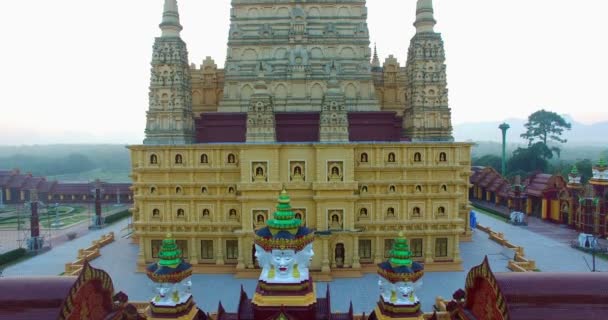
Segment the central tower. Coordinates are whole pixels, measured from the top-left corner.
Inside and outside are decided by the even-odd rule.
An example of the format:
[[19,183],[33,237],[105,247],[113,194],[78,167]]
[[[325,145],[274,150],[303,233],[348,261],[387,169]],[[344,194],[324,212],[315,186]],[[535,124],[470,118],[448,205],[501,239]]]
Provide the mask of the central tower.
[[256,84],[260,81],[259,74],[265,74],[263,79],[273,100],[272,105],[274,112],[321,112],[330,86],[333,72],[337,81],[336,89],[344,96],[344,111],[379,111],[380,107],[376,99],[371,72],[367,10],[364,0],[334,1],[330,6],[317,1],[292,1],[262,0],[258,1],[234,0],[232,4],[228,49],[225,72],[224,96],[217,111],[224,112],[250,112],[251,100],[255,93]]

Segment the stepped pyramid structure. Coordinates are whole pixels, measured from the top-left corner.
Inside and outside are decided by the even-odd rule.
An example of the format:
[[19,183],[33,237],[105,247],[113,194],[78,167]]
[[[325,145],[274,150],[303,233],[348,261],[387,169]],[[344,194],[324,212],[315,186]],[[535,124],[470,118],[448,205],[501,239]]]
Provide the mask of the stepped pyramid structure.
[[165,234],[171,232],[194,272],[234,272],[244,276],[252,275],[258,266],[254,256],[255,232],[265,227],[274,206],[274,195],[285,187],[291,191],[294,216],[306,227],[316,232],[314,243],[316,253],[309,267],[329,280],[336,272],[358,277],[386,259],[398,232],[403,230],[409,240],[413,260],[424,262],[427,270],[460,270],[462,266],[459,250],[459,241],[471,239],[467,193],[471,161],[471,144],[453,142],[447,91],[445,57],[441,35],[435,32],[432,0],[419,0],[414,24],[416,29],[409,52],[390,56],[382,63],[377,50],[370,47],[366,0],[313,1],[232,0],[226,64],[221,68],[208,56],[200,66],[189,64],[185,42],[180,38],[181,25],[176,0],[165,0],[161,32],[154,45],[146,138],[141,145],[130,146],[133,171],[135,237],[140,245],[138,264],[140,271],[157,258]]

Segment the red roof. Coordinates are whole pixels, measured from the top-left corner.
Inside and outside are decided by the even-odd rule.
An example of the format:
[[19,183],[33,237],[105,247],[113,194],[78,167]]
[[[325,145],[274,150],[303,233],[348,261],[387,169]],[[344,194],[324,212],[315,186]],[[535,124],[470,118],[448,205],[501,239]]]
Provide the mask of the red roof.
[[508,312],[511,319],[531,320],[536,319],[547,319],[548,314],[552,320],[571,319],[605,319],[608,314],[608,273],[559,273],[530,272],[526,273],[495,273],[496,280],[506,303]]
[[13,177],[8,185],[9,188],[23,188],[27,181],[27,180],[31,178],[31,175],[23,175],[19,174],[14,176]]
[[539,173],[531,176],[527,179],[526,194],[537,197],[542,197],[544,192],[557,189],[561,189],[565,187],[566,181],[561,176],[548,174]]
[[471,269],[467,275],[466,284],[466,298],[464,302],[453,301],[448,304],[448,309],[452,314],[452,318],[483,320],[493,316],[503,319],[531,320],[546,319],[558,320],[585,319],[605,319],[608,312],[608,273],[546,273],[542,272],[504,273],[492,273],[487,257],[482,264]]
[[41,319],[56,319],[59,315],[63,302],[68,295],[77,278],[67,277],[32,277],[24,278],[20,277],[10,278],[0,278],[0,314],[0,319],[22,320]]

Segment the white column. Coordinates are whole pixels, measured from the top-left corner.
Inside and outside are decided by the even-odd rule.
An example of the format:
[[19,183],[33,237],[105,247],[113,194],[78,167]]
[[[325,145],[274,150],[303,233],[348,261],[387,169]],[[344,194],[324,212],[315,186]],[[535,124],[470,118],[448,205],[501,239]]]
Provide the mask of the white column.
[[353,239],[353,260],[352,267],[353,269],[357,269],[361,267],[360,263],[359,250],[359,240],[358,236],[355,236]]
[[217,243],[216,265],[223,265],[225,264],[224,260],[223,251],[222,253],[223,245],[223,238],[219,237],[217,240]]

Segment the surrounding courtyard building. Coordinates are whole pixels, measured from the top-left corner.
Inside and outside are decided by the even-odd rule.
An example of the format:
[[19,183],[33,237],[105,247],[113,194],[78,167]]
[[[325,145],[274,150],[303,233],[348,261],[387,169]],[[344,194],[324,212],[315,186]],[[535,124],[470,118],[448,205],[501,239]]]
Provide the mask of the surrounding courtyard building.
[[135,237],[140,243],[139,270],[156,258],[165,234],[170,231],[195,272],[243,272],[257,267],[254,255],[254,232],[265,226],[273,209],[275,196],[284,187],[290,192],[295,215],[316,232],[311,270],[329,275],[344,269],[355,275],[363,271],[375,271],[374,265],[386,259],[398,233],[402,231],[409,240],[413,259],[425,263],[426,270],[461,270],[459,242],[470,239],[468,192],[471,160],[469,143],[455,143],[452,137],[451,112],[448,106],[445,58],[441,34],[435,33],[432,0],[419,0],[415,19],[416,35],[412,38],[406,64],[402,67],[392,55],[381,66],[377,54],[371,55],[365,0],[288,2],[232,0],[231,23],[225,68],[220,70],[210,57],[199,67],[189,64],[186,45],[180,37],[181,27],[176,0],[165,0],[161,34],[155,41],[152,58],[150,100],[144,144],[131,146]]

